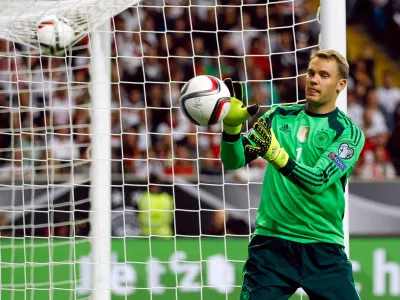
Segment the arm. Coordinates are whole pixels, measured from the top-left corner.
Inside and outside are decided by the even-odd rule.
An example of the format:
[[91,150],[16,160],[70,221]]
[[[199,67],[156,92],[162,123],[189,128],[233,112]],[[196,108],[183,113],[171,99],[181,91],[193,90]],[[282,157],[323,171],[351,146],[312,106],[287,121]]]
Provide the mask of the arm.
[[239,169],[253,160],[258,156],[249,154],[244,151],[246,145],[251,144],[245,136],[240,136],[240,134],[234,135],[230,135],[224,132],[223,131],[221,142],[221,160],[223,164],[226,169],[231,170]]
[[[250,140],[250,136],[253,131],[253,128],[243,135],[237,134],[228,134],[225,130],[222,134],[221,145],[221,160],[225,168],[229,170],[233,170],[238,169],[244,166],[259,157],[257,153],[245,151],[246,146],[251,146],[256,144]],[[264,119],[272,117],[278,107],[277,105],[266,112],[262,117]]]
[[230,78],[223,80],[230,92],[231,97],[230,104],[230,109],[223,121],[223,130],[221,142],[221,159],[222,163],[226,169],[231,170],[240,168],[258,156],[248,155],[243,151],[245,146],[250,143],[245,137],[241,136],[242,124],[252,116],[257,113],[259,108],[258,104],[251,105],[246,107],[242,101],[243,89],[242,84],[238,82],[232,82]]
[[315,165],[312,167],[296,162],[292,159],[289,158],[288,163],[282,168],[278,170],[291,181],[303,189],[311,194],[317,194],[323,191],[327,188],[334,182],[340,179],[344,187],[348,177],[358,159],[364,144],[365,138],[361,130],[355,127],[352,128],[349,126],[338,139],[334,140],[332,143],[321,156]]

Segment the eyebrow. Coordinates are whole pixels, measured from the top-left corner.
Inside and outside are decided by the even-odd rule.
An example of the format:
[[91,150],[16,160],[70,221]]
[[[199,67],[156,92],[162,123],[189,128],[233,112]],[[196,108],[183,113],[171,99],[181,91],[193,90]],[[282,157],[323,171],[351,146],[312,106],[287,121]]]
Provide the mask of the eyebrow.
[[[326,74],[330,76],[331,75],[328,71],[322,70],[321,69],[318,73],[322,74]],[[313,72],[317,72],[312,68],[308,68],[307,71],[307,73],[311,71]]]
[[330,75],[330,73],[328,71],[322,70],[321,69],[320,73]]

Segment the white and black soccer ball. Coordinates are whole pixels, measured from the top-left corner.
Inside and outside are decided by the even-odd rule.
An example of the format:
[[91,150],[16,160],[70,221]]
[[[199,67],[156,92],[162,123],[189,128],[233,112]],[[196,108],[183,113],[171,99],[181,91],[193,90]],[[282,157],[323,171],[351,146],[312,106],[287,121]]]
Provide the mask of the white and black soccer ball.
[[71,22],[67,19],[63,17],[59,17],[55,15],[50,15],[43,18],[38,22],[37,31],[37,39],[43,53],[48,54],[57,55],[63,53],[73,44],[76,39],[76,31],[73,26]]
[[188,120],[197,125],[204,126],[208,126],[216,124],[223,120],[228,113],[230,108],[230,93],[224,82],[214,76],[206,75],[201,75],[193,78],[186,83],[182,88],[180,94],[180,106],[183,113]]

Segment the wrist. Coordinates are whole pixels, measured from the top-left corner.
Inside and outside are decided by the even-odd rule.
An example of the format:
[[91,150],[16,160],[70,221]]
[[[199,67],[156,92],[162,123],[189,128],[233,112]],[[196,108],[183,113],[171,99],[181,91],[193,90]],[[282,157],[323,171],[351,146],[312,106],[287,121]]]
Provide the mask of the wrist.
[[283,176],[288,176],[292,173],[296,166],[296,162],[293,159],[289,158],[287,163],[284,167],[277,169]]
[[223,132],[224,132],[230,135],[236,135],[240,133],[242,128],[242,125],[238,125],[234,126],[235,125],[229,125],[223,122]]
[[222,140],[229,143],[234,143],[240,140],[241,136],[240,133],[239,133],[235,135],[231,135],[223,131],[222,134]]
[[279,169],[283,168],[287,165],[289,160],[289,156],[285,149],[284,148],[280,148],[274,158],[268,161],[275,167],[273,168]]

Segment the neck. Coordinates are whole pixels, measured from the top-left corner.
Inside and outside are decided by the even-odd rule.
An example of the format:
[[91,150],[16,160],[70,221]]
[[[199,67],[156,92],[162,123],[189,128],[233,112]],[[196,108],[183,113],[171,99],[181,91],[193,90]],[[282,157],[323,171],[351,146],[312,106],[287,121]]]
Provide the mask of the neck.
[[336,105],[335,102],[327,103],[323,105],[314,104],[314,103],[307,102],[306,105],[306,110],[314,114],[326,114],[331,112],[335,110],[336,109]]

